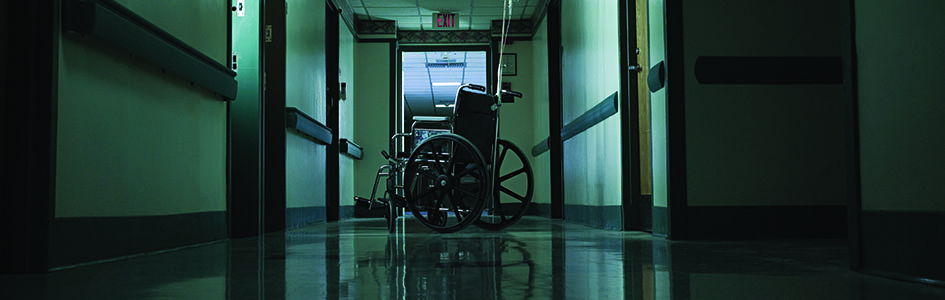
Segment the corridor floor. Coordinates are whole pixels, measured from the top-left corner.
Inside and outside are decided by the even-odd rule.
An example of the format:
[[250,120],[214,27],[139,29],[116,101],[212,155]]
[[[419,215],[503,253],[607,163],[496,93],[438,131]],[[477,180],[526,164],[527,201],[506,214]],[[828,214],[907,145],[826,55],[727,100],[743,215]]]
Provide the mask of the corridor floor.
[[878,278],[847,271],[845,240],[721,242],[672,242],[635,232],[605,231],[543,218],[526,218],[504,232],[488,232],[471,228],[455,234],[434,234],[411,219],[402,220],[400,234],[388,235],[382,219],[363,219],[318,224],[260,238],[238,239],[168,252],[79,267],[38,275],[0,276],[0,299],[395,299],[787,299],[945,299],[945,289]]

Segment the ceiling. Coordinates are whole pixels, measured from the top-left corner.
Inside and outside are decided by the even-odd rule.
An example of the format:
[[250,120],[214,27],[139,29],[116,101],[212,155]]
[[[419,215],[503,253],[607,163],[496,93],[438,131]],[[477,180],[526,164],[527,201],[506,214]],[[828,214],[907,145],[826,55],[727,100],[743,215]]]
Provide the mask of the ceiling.
[[[347,0],[359,18],[371,20],[395,20],[399,30],[432,30],[432,14],[436,12],[449,12],[459,14],[459,30],[489,30],[491,26],[491,20],[502,20],[502,6],[503,0]],[[540,1],[536,0],[514,0],[511,19],[530,19]]]
[[412,115],[419,116],[450,115],[453,107],[436,107],[437,103],[442,106],[452,104],[460,84],[471,83],[486,86],[487,60],[485,51],[454,52],[403,52],[403,89],[404,99]]

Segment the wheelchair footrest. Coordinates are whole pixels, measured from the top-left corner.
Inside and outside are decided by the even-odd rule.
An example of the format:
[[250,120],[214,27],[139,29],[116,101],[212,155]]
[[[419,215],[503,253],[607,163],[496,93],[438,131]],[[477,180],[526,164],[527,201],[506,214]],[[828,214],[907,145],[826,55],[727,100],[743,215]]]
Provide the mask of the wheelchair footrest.
[[361,202],[370,205],[371,208],[381,208],[386,207],[387,204],[383,201],[379,201],[361,197],[355,195],[354,200],[357,202]]

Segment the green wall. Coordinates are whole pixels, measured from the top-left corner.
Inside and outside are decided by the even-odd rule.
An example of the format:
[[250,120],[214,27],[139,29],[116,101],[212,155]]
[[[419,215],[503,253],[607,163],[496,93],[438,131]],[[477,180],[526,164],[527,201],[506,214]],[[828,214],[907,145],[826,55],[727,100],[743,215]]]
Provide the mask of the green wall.
[[856,5],[856,43],[858,59],[858,91],[862,200],[863,209],[873,211],[945,211],[945,187],[940,182],[945,176],[945,156],[941,155],[945,147],[945,133],[942,125],[945,118],[945,103],[940,92],[945,80],[941,66],[945,66],[945,21],[939,14],[945,10],[945,3],[938,1],[920,1],[890,2],[857,0]]
[[[563,116],[565,125],[597,104],[620,88],[618,17],[618,2],[614,0],[600,1],[563,1],[562,6],[562,36]],[[564,143],[565,205],[608,206],[621,204],[620,131],[619,115],[614,115]]]
[[[348,28],[343,19],[339,18],[339,83],[347,83],[346,99],[339,102],[339,138],[345,138],[353,140],[356,144],[362,142],[354,138],[354,129],[356,125],[355,110],[354,103],[358,102],[356,95],[357,94],[353,86],[355,79],[355,42],[353,34]],[[339,191],[339,203],[343,206],[349,206],[353,205],[353,197],[355,194],[355,160],[347,156],[342,155],[339,160],[339,174],[340,178],[339,182],[340,186]]]
[[[526,158],[534,169],[533,158],[530,153],[531,148],[536,144],[533,124],[535,101],[543,101],[533,95],[533,81],[536,76],[546,75],[545,73],[537,74],[532,72],[533,59],[532,55],[533,41],[517,41],[505,46],[505,53],[516,53],[517,69],[517,76],[503,76],[501,81],[511,83],[512,90],[522,92],[525,97],[516,99],[514,103],[503,103],[500,112],[500,138],[510,141],[521,149],[526,154]],[[514,191],[524,191],[526,184],[525,178],[522,174],[505,182],[505,186],[510,188]],[[508,174],[518,169],[522,166],[512,162],[517,160],[506,158],[510,163],[504,164],[500,174]],[[541,181],[535,180],[535,185]],[[548,198],[542,200],[548,203]],[[497,72],[490,69],[489,72]],[[533,201],[537,198],[533,196]]]
[[[653,207],[667,207],[668,202],[667,141],[667,86],[657,91],[650,94],[651,156],[653,183]],[[664,0],[648,0],[648,13],[649,47],[648,51],[650,66],[656,65],[666,57],[665,47]]]
[[857,81],[860,162],[861,205],[854,233],[858,236],[859,261],[853,261],[861,271],[926,283],[945,282],[945,256],[945,189],[941,182],[945,176],[943,152],[945,148],[945,134],[942,130],[945,111],[941,90],[945,83],[942,67],[945,63],[945,20],[941,16],[945,2],[926,0],[892,2],[857,0],[855,4],[855,42],[857,58]]
[[[349,85],[349,93],[354,92],[359,98],[352,102],[354,118],[358,120],[353,128],[354,140],[362,146],[364,151],[364,158],[354,162],[354,194],[363,197],[369,197],[377,169],[379,166],[387,163],[379,152],[388,149],[390,112],[390,64],[390,43],[366,42],[359,42],[354,45],[355,58],[354,63],[354,80]],[[354,201],[350,198],[341,198],[341,204],[350,204]],[[383,181],[379,188],[381,196],[384,188]]]
[[[286,106],[297,108],[324,124],[326,120],[325,17],[325,0],[289,0],[286,21],[287,32],[286,37]],[[288,131],[286,138],[286,204],[287,208],[310,207],[325,207],[326,146],[315,144],[309,139],[293,131]]]
[[549,130],[548,67],[548,48],[547,21],[542,20],[536,29],[531,42],[531,69],[525,69],[526,72],[531,72],[532,81],[531,94],[526,94],[525,101],[532,103],[532,143],[528,145],[520,145],[530,158],[533,169],[535,185],[533,203],[550,204],[550,155],[547,151],[536,157],[531,155],[531,147],[549,137]]
[[701,84],[695,79],[695,61],[698,56],[786,56],[797,57],[842,56],[843,16],[848,8],[845,1],[809,1],[809,6],[786,0],[768,1],[735,0],[722,3],[715,1],[687,1],[683,7],[685,102],[687,201],[690,206],[776,206],[799,205],[845,205],[846,190],[844,114],[850,109],[845,98],[842,84],[765,85]]
[[225,64],[228,58],[227,49],[227,17],[229,4],[225,1],[205,0],[170,0],[154,1],[114,0],[127,8],[196,49],[210,57],[216,59]]
[[[132,216],[163,215],[225,210],[226,206],[226,104],[210,92],[162,73],[154,66],[129,58],[124,54],[96,43],[62,35],[59,46],[56,200],[55,217]],[[223,64],[226,60],[226,4],[218,1],[196,1],[128,2],[129,8]]]

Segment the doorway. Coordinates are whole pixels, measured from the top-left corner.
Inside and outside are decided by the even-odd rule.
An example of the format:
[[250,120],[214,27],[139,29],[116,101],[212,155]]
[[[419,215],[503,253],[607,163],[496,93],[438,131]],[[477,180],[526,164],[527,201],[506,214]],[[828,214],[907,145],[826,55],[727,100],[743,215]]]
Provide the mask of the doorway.
[[[400,98],[396,108],[391,111],[391,118],[397,121],[397,132],[410,132],[415,117],[438,117],[451,116],[455,105],[454,101],[458,87],[467,84],[483,85],[492,90],[491,78],[492,62],[489,45],[480,46],[404,46],[400,48],[398,60]],[[397,151],[410,152],[408,144],[412,145],[414,141],[408,141],[397,146]]]
[[236,100],[230,103],[229,111],[230,141],[230,151],[229,184],[230,194],[228,202],[229,234],[235,238],[259,235],[262,231],[262,138],[262,101],[260,45],[260,23],[262,8],[261,3],[254,1],[231,0],[231,27],[230,45],[231,49],[229,67],[237,74],[236,78],[239,83]]
[[650,92],[647,85],[648,71],[650,67],[649,56],[649,47],[648,4],[646,0],[622,0],[621,5],[621,35],[624,39],[621,43],[621,61],[624,68],[621,79],[623,94],[621,114],[623,122],[622,141],[624,151],[623,176],[624,193],[623,200],[624,229],[652,232],[653,185]]

